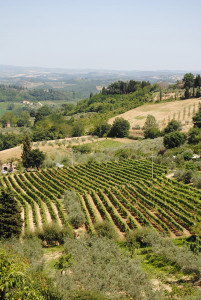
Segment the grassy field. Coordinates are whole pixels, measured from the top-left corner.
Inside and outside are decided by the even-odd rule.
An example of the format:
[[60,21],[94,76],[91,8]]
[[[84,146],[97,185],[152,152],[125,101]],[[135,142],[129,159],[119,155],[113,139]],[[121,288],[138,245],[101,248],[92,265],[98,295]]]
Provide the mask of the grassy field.
[[[123,145],[130,144],[130,143],[134,143],[136,142],[126,138],[124,139],[101,138],[97,140],[96,138],[89,136],[85,136],[83,137],[73,138],[69,138],[57,140],[44,141],[38,142],[33,143],[33,148],[37,148],[47,154],[52,155],[50,154],[55,155],[55,151],[56,151],[58,155],[63,155],[65,153],[69,152],[69,147],[70,149],[73,145],[74,146],[85,144],[89,145],[91,147],[92,151],[98,151],[106,149],[113,148]],[[18,146],[13,148],[0,151],[0,159],[3,163],[8,161],[12,159],[14,161],[20,159],[22,152],[22,146],[20,145]]]
[[201,103],[201,98],[197,98],[195,99],[191,99],[176,101],[162,103],[142,105],[142,106],[126,112],[110,119],[108,124],[112,124],[117,117],[121,117],[129,121],[131,126],[131,130],[135,129],[135,126],[139,125],[141,129],[145,123],[147,115],[153,115],[156,119],[159,125],[160,129],[164,128],[170,120],[175,119],[182,122],[183,127],[183,131],[188,131],[191,126],[192,128],[192,118],[195,112],[197,112],[199,107],[199,103]]

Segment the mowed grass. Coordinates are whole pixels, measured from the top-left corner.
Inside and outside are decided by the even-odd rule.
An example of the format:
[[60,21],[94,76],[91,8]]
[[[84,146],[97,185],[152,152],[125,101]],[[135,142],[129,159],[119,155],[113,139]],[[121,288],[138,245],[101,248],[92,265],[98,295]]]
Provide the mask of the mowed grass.
[[109,120],[109,124],[112,124],[117,117],[121,117],[125,119],[130,122],[131,129],[138,125],[142,128],[145,122],[148,115],[153,115],[156,119],[159,125],[160,129],[164,128],[168,123],[169,121],[173,119],[177,120],[182,122],[183,127],[183,131],[187,131],[192,125],[192,118],[194,114],[198,111],[199,107],[199,103],[201,103],[201,98],[197,98],[195,99],[191,99],[175,101],[160,103],[155,103],[143,105],[112,118]]

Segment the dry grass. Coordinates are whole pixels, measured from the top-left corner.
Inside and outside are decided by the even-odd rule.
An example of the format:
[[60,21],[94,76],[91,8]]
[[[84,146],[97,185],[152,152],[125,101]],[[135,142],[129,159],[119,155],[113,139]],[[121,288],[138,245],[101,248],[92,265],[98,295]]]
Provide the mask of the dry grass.
[[131,129],[138,125],[142,128],[148,115],[153,115],[156,119],[159,124],[160,129],[164,128],[168,123],[168,122],[174,118],[182,122],[183,127],[183,131],[188,131],[191,126],[192,128],[192,121],[193,113],[198,111],[199,102],[201,102],[201,98],[197,98],[195,99],[191,99],[162,103],[143,105],[139,107],[126,112],[122,114],[112,118],[109,120],[109,124],[112,124],[117,117],[121,117],[129,121],[130,125],[131,125]]

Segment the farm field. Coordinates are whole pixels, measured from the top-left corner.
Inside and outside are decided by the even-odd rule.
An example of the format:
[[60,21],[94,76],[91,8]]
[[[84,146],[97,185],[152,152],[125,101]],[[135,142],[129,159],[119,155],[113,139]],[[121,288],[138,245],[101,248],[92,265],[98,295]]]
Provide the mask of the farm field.
[[137,160],[128,159],[117,162],[99,163],[92,163],[84,165],[77,165],[73,167],[42,170],[41,171],[10,174],[1,178],[1,185],[9,187],[16,194],[16,199],[23,206],[24,229],[30,231],[41,230],[43,226],[53,221],[57,223],[61,226],[68,225],[68,218],[67,213],[63,206],[62,201],[65,190],[74,190],[77,194],[86,219],[85,226],[86,231],[91,234],[96,234],[95,225],[107,220],[113,225],[121,240],[125,233],[132,229],[148,226],[156,230],[172,237],[190,236],[192,226],[201,220],[201,191],[165,177],[166,167],[159,165],[153,163],[154,175],[152,179],[152,166],[151,162],[144,160]]
[[131,133],[137,124],[142,128],[145,122],[148,115],[153,115],[156,119],[159,125],[160,130],[166,126],[167,126],[168,122],[173,119],[181,121],[183,127],[182,130],[187,131],[193,126],[192,119],[193,115],[198,111],[199,107],[199,103],[201,102],[201,98],[197,98],[195,99],[191,99],[161,103],[146,104],[136,108],[114,117],[109,120],[109,124],[112,124],[117,117],[121,117],[129,121],[131,128]]

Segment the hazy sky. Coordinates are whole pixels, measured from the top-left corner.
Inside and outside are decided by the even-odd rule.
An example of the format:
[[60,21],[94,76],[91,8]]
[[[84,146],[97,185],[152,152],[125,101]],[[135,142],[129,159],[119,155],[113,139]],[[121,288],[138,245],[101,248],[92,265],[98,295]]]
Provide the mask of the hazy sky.
[[0,0],[0,64],[25,66],[107,69],[120,70],[160,70],[164,69],[201,70],[201,19],[200,15],[201,9],[201,0]]

